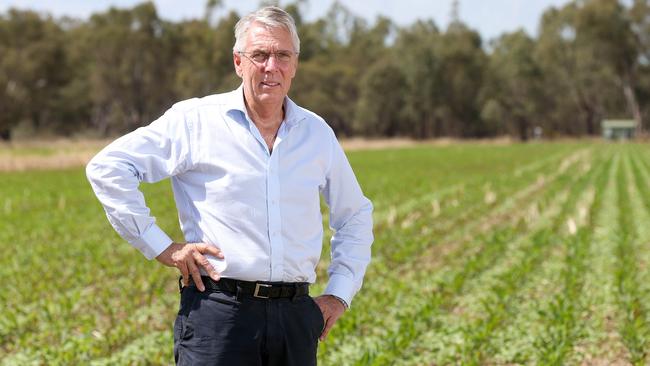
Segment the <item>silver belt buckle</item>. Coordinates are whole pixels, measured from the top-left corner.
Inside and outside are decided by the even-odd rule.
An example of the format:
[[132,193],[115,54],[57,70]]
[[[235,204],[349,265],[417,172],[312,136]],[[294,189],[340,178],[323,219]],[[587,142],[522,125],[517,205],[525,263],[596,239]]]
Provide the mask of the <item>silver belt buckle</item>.
[[268,299],[269,297],[270,296],[265,296],[259,295],[259,291],[260,287],[264,287],[268,288],[272,287],[271,285],[267,284],[256,283],[255,291],[254,292],[253,296],[257,298]]

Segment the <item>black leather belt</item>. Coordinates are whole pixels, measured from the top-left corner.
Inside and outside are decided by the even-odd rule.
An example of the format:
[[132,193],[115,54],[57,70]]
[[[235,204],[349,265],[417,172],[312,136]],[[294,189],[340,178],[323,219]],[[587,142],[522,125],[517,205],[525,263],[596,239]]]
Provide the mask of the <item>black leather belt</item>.
[[[206,290],[230,292],[238,295],[249,295],[258,298],[266,299],[273,298],[292,298],[309,294],[309,284],[303,282],[299,283],[269,282],[257,282],[237,280],[228,278],[222,278],[218,281],[213,280],[207,276],[202,276],[201,278]],[[197,287],[191,277],[188,285]],[[182,277],[178,285],[182,287]]]

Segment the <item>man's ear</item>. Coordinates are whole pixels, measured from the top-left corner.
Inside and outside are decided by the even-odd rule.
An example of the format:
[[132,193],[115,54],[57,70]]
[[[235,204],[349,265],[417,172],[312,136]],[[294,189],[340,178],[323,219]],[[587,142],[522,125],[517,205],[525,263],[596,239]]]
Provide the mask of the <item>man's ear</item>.
[[242,76],[241,55],[235,52],[233,52],[233,62],[235,69],[237,75],[241,78]]
[[299,64],[297,59],[296,59],[294,67],[292,73],[291,78],[294,78],[296,74],[296,72],[298,68],[298,64]]

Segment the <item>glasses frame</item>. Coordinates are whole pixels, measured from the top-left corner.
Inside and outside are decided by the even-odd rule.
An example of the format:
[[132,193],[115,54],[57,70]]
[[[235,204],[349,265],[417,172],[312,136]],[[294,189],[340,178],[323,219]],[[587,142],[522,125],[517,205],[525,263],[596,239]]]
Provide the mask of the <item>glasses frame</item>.
[[[269,52],[257,50],[251,52],[241,51],[237,51],[238,54],[245,57],[254,64],[259,66],[264,65],[268,62],[271,57],[273,56],[278,64],[279,65],[285,66],[289,65],[292,60],[292,56],[298,56],[299,52],[284,50],[273,52]],[[257,61],[252,58],[249,54],[261,54],[265,55],[264,61]],[[290,59],[284,61],[279,58],[279,54],[284,54],[286,53],[291,55]]]

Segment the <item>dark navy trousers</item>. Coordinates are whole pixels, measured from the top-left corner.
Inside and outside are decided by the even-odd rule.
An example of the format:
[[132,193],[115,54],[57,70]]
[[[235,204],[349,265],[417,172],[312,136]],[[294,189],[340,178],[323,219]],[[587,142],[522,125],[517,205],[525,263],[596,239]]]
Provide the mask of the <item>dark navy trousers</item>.
[[294,298],[262,299],[247,295],[238,296],[234,293],[209,291],[201,292],[193,286],[182,288],[180,306],[174,327],[174,352],[176,365],[184,365],[288,366],[303,366],[316,365],[316,356],[319,337],[324,327],[323,316],[318,306],[308,294]]

